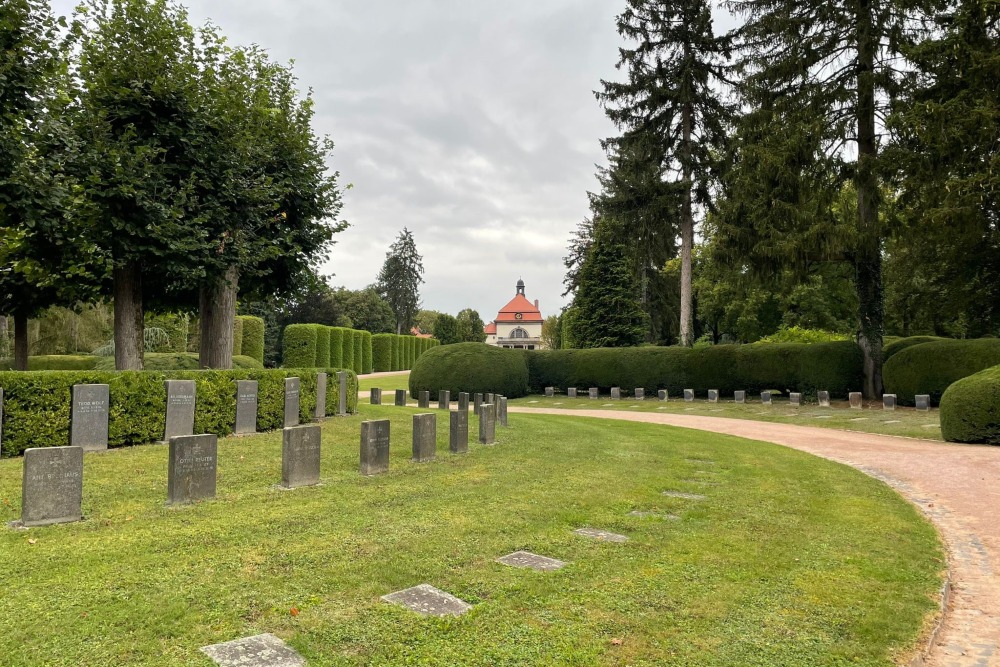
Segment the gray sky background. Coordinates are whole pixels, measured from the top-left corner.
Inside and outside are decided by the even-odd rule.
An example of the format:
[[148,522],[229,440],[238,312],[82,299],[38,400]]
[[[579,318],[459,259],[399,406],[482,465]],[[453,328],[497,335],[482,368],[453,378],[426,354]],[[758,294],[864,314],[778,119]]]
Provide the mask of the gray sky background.
[[[302,87],[314,89],[317,132],[331,135],[337,146],[329,166],[355,187],[346,193],[343,215],[353,226],[339,235],[323,272],[335,274],[330,283],[357,289],[374,282],[389,246],[404,225],[413,231],[426,271],[422,294],[423,307],[453,313],[472,306],[489,322],[512,295],[518,277],[525,279],[528,298],[540,300],[543,315],[556,314],[562,305],[563,258],[571,231],[588,213],[586,192],[595,188],[595,163],[605,162],[598,140],[615,133],[592,94],[602,78],[614,77],[619,39],[613,21],[625,4],[619,0],[510,0],[500,3],[477,0],[285,0],[192,0],[186,4],[196,25],[211,18],[234,44],[260,43],[277,61],[292,61]],[[73,0],[53,0],[55,12],[70,14]]]

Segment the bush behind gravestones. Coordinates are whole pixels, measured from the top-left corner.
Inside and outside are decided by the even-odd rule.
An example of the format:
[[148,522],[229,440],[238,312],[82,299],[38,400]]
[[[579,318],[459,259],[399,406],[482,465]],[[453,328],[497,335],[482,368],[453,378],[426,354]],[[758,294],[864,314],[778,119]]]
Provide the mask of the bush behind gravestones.
[[242,327],[243,335],[241,348],[239,350],[239,355],[251,358],[257,360],[262,366],[264,361],[265,339],[265,323],[263,319],[259,317],[249,316],[240,316],[238,319],[242,321]]
[[316,356],[316,349],[317,339],[315,325],[309,324],[293,324],[286,327],[283,334],[283,366],[287,368],[307,368],[314,367]]
[[942,434],[946,441],[969,443],[985,443],[1000,446],[1000,366],[995,366],[957,381],[948,387],[940,402],[940,415]]
[[884,365],[883,374],[886,393],[896,394],[901,405],[913,405],[917,394],[930,394],[932,404],[937,405],[950,385],[959,380],[1000,364],[1000,339],[950,340],[946,339],[918,344],[899,351]]
[[417,398],[420,391],[430,391],[431,400],[437,400],[439,390],[449,390],[454,397],[463,391],[471,394],[494,392],[513,398],[525,396],[528,390],[528,369],[523,352],[490,346],[480,343],[462,343],[448,346],[434,346],[418,359],[409,377],[409,388],[412,397]]

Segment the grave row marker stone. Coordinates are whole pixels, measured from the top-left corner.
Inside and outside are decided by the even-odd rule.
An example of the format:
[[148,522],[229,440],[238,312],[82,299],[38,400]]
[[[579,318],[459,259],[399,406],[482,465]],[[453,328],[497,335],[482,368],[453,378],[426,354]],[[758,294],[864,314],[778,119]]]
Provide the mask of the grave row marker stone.
[[762,404],[767,405],[772,405],[772,397],[771,392],[765,391],[761,393],[761,400]]
[[547,387],[544,389],[544,393],[545,397],[551,398],[554,397],[554,391],[555,393],[554,387]]
[[235,433],[240,435],[256,433],[257,428],[258,390],[258,381],[252,380],[242,380],[237,382],[237,398],[235,428]]
[[300,423],[300,378],[294,377],[285,379],[284,408],[284,418],[283,425],[286,427],[295,426]]
[[658,393],[658,397],[660,401],[666,401],[669,399],[669,395],[667,390],[659,390]]
[[[337,373],[338,381],[338,388],[339,392],[338,397],[338,416],[342,417],[347,416],[348,373],[343,371]],[[379,390],[379,401],[381,401],[381,390]]]
[[317,372],[316,399],[316,404],[314,410],[314,419],[319,420],[325,419],[326,415],[327,376],[325,372]]
[[487,445],[491,445],[495,444],[495,435],[496,415],[492,404],[483,404],[480,409],[479,416],[479,440],[481,444]]
[[734,399],[737,404],[746,404],[746,391],[742,390],[738,390],[734,392]]
[[499,422],[502,427],[508,427],[508,407],[507,403],[508,401],[507,397],[500,397],[499,402],[498,410]]
[[428,409],[430,406],[430,392],[426,390],[419,392],[418,397],[418,408],[423,409]]
[[370,392],[370,403],[373,405],[381,405],[382,395],[382,390],[379,388],[373,388]]
[[316,425],[303,425],[283,429],[282,460],[282,486],[289,489],[319,484],[320,478],[321,448],[322,431],[320,426]]
[[801,401],[802,397],[801,393],[795,392],[791,392],[789,395],[789,401],[791,406],[796,407],[801,406]]
[[82,520],[83,457],[84,449],[80,445],[59,447],[31,448],[25,450],[23,463],[21,524],[26,527],[41,526]]
[[263,634],[203,647],[199,649],[221,667],[306,667],[306,662],[303,657],[273,634]]
[[388,472],[389,467],[390,420],[380,420],[362,422],[361,429],[360,456],[360,473],[367,476]]
[[589,391],[589,398],[593,400],[595,400],[599,399],[599,389],[595,387],[596,388],[590,388]]
[[441,617],[450,615],[455,616],[461,615],[471,609],[471,605],[452,595],[438,589],[428,584],[422,584],[414,587],[382,596],[381,600],[403,606],[410,610],[423,615]]
[[820,407],[830,407],[830,395],[828,391],[817,391],[817,399]]
[[458,398],[458,410],[468,412],[470,396],[468,392],[460,392]]
[[863,398],[861,392],[850,392],[849,395],[850,409],[862,409],[863,405]]
[[450,390],[439,390],[438,409],[445,410],[450,410]]
[[405,407],[407,404],[407,391],[403,389],[396,389],[395,392],[395,406],[401,407]]
[[431,461],[436,458],[436,415],[432,413],[414,415],[412,423],[412,461],[416,463]]
[[84,384],[72,386],[72,403],[69,446],[80,446],[85,451],[102,451],[108,448],[109,408],[109,384]]
[[896,409],[897,399],[896,394],[883,394],[883,410],[893,411]]
[[568,388],[567,390],[567,394],[568,398],[577,398],[577,388],[573,387],[574,388]]
[[168,504],[179,504],[214,498],[216,494],[217,472],[217,436],[213,434],[174,436],[169,440],[168,467]]
[[719,400],[719,390],[713,389],[708,390],[708,401],[712,403],[717,403]]
[[621,400],[621,391],[619,387],[611,387],[611,400]]
[[695,397],[694,389],[684,389],[684,400],[687,402],[693,402]]
[[468,452],[468,422],[469,418],[467,410],[458,410],[450,413],[450,421],[449,448],[452,453],[459,454]]
[[[930,408],[930,395],[916,395],[915,400],[916,411],[928,412]],[[0,409],[2,409],[1,405]],[[1,411],[0,415],[2,415]]]
[[166,390],[166,410],[164,436],[164,441],[169,442],[174,436],[188,436],[194,434],[194,423],[196,403],[196,383],[191,380],[166,380],[165,384]]
[[645,400],[645,392],[644,388],[635,388],[634,395],[635,399],[641,401]]

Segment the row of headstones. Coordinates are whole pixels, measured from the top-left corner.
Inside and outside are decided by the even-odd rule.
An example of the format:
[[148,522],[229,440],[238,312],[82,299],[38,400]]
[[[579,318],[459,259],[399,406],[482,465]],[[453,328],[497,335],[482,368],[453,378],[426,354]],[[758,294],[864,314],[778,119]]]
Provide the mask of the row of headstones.
[[[24,454],[21,526],[31,527],[82,520],[83,468],[84,448],[80,446],[29,448]],[[218,435],[210,434],[173,436],[169,441],[167,495],[167,504],[187,503],[216,497]],[[293,425],[283,428],[281,487],[289,489],[315,485],[320,482],[321,428],[317,425]],[[367,476],[388,472],[389,463],[390,420],[362,422],[360,449],[360,473]],[[436,455],[437,414],[413,415],[412,453],[414,462],[432,461]],[[452,411],[450,415],[449,447],[452,454],[468,453],[468,411]],[[498,413],[493,404],[482,404],[479,414],[479,442],[486,445],[495,444],[497,416],[501,415],[501,425],[507,426],[506,412]]]
[[[82,447],[84,451],[99,451],[108,449],[110,389],[108,384],[80,384],[72,387],[69,445]],[[166,392],[165,423],[163,441],[168,442],[173,437],[194,434],[196,395],[196,383],[192,380],[166,380],[165,384]],[[236,383],[236,404],[235,435],[257,433],[258,382],[254,380],[241,380]],[[300,424],[300,377],[285,378],[283,426],[292,426]],[[325,418],[326,405],[327,373],[317,373],[316,420]],[[339,372],[339,396],[338,415],[347,415],[347,372]],[[3,417],[3,391],[0,387],[0,425]]]
[[[491,404],[496,412],[498,418],[502,420],[504,426],[506,426],[507,414],[507,398],[496,393],[476,393],[472,395],[466,392],[459,392],[457,399],[457,410],[468,412],[471,397],[474,411],[478,416],[482,405]],[[439,390],[438,395],[438,409],[450,409],[451,403],[451,390]],[[394,406],[406,407],[408,399],[408,392],[404,389],[396,389]],[[423,409],[431,408],[430,392],[425,390],[418,393],[418,408]],[[382,405],[382,390],[374,387],[370,392],[370,401],[372,405]]]
[[[930,407],[930,395],[915,395],[916,410],[928,411]],[[859,409],[863,408],[863,398],[861,392],[850,392],[849,399],[851,408]],[[897,394],[883,394],[883,407],[887,410],[894,410],[897,403]],[[830,395],[828,391],[819,391],[816,396],[820,407],[830,407]],[[792,392],[789,396],[789,403],[793,406],[800,406],[802,402],[802,393]],[[734,392],[734,402],[740,404],[746,403],[746,392],[739,390]],[[707,390],[708,402],[718,402],[720,398],[720,390]],[[765,391],[760,394],[761,402],[766,405],[772,404],[772,396],[770,392]],[[691,389],[684,389],[684,401],[691,402],[695,400],[695,391]],[[645,400],[645,388],[635,388],[634,393],[634,400]],[[622,400],[621,389],[614,386],[611,390],[611,400]],[[589,388],[589,398],[595,400],[600,397],[599,388]],[[667,401],[669,397],[667,390],[658,390],[658,397],[660,401]],[[555,397],[555,387],[545,387],[545,397]],[[578,390],[574,388],[567,388],[567,397],[576,399]]]

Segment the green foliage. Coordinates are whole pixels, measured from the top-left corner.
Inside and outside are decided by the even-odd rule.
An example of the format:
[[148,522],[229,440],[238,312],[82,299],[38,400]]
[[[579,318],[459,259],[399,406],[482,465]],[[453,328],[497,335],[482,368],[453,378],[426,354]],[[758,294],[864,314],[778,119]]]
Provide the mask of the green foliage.
[[343,342],[342,365],[346,368],[351,368],[352,370],[355,362],[355,338],[353,330],[344,328],[343,331]]
[[363,332],[352,329],[351,333],[353,340],[353,360],[349,367],[357,373],[361,373],[363,368],[364,350],[364,339]]
[[793,326],[789,327],[783,327],[773,334],[762,338],[757,342],[761,344],[786,343],[800,343],[807,344],[851,340],[850,335],[821,330]]
[[263,364],[264,360],[265,330],[265,323],[263,319],[259,317],[249,316],[239,316],[238,319],[242,322],[243,338],[240,354],[254,359]]
[[918,344],[899,351],[886,363],[884,372],[886,393],[896,393],[898,402],[903,405],[913,405],[916,394],[930,394],[932,403],[938,403],[949,386],[959,380],[996,365],[1000,364],[1000,339],[978,339],[974,340],[945,340]]
[[455,317],[448,314],[443,313],[438,315],[435,322],[434,333],[435,338],[441,341],[441,344],[453,344],[461,341],[458,321]]
[[404,370],[403,346],[404,344],[402,336],[394,334],[392,346],[392,371],[399,371]]
[[323,325],[315,324],[314,327],[316,331],[316,356],[314,366],[320,368],[330,367],[330,338],[329,327]]
[[395,334],[384,334],[373,334],[372,341],[372,350],[373,368],[374,372],[387,372],[393,370],[393,350]]
[[366,331],[362,331],[362,374],[368,374],[372,373],[374,369],[373,352],[373,333]]
[[345,329],[340,327],[329,327],[330,352],[329,354],[330,366],[336,368],[345,366],[344,361],[344,345]]
[[[201,370],[198,353],[184,353],[147,353],[144,358],[145,370],[152,371],[185,370]],[[233,369],[262,369],[263,365],[258,360],[248,356],[236,355],[233,359]],[[92,357],[97,363],[91,367],[95,370],[110,371],[115,370],[115,362],[113,357]]]
[[896,338],[892,340],[886,339],[887,341],[883,349],[883,357],[886,362],[893,356],[899,352],[913,346],[925,343],[947,340],[949,339],[933,336],[912,336],[903,338]]
[[[59,370],[93,370],[99,361],[98,357],[87,355],[44,355],[42,356],[30,356],[28,362],[28,371]],[[14,363],[12,359],[0,359],[0,370],[14,370]]]
[[484,329],[485,325],[478,312],[472,309],[464,309],[457,314],[456,318],[460,340],[464,342],[485,342],[486,336]]
[[[234,317],[233,328],[233,354],[235,355],[241,353],[243,342],[243,321],[238,317]],[[180,351],[186,351],[186,347],[185,350]]]
[[437,347],[422,355],[410,373],[409,388],[411,396],[416,397],[424,390],[431,392],[432,400],[436,400],[439,390],[449,390],[455,398],[460,392],[477,393],[498,393],[511,398],[527,395],[528,386],[528,368],[523,351],[509,350],[477,343],[462,343]]
[[422,277],[424,271],[421,257],[417,250],[412,232],[404,228],[387,252],[385,261],[377,279],[377,290],[382,298],[388,303],[395,316],[396,332],[404,335],[409,332],[415,321],[420,306],[419,287],[424,281]]
[[404,338],[406,350],[406,369],[412,369],[417,357],[417,341],[419,340],[412,336],[405,336]]
[[[156,345],[151,349],[147,349],[148,352],[187,352],[188,334],[190,323],[187,315],[176,313],[164,313],[155,315],[147,314],[145,318],[145,328],[150,329],[159,329],[166,333],[166,342]],[[239,354],[240,347],[236,347],[234,343],[234,353]],[[236,333],[234,330],[234,341]]]
[[957,381],[948,387],[941,398],[940,411],[942,433],[947,442],[980,443],[1000,445],[1000,366],[995,366]]
[[294,324],[286,327],[283,336],[283,367],[288,368],[306,368],[315,367],[317,335],[315,325],[307,324]]
[[370,287],[363,290],[353,291],[341,289],[333,293],[333,297],[341,305],[344,315],[350,320],[352,328],[373,333],[387,333],[395,331],[395,318],[391,308],[375,289]]

